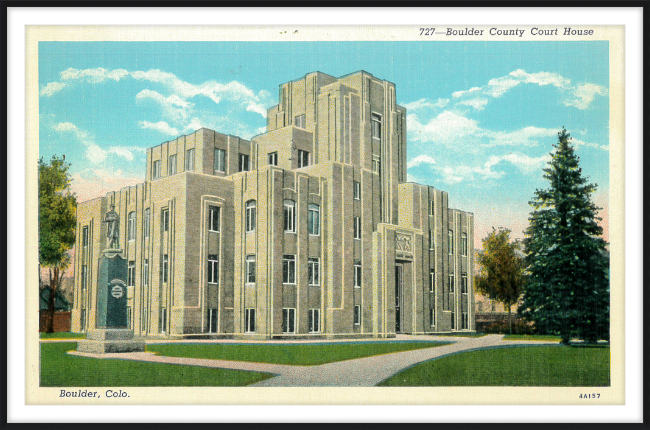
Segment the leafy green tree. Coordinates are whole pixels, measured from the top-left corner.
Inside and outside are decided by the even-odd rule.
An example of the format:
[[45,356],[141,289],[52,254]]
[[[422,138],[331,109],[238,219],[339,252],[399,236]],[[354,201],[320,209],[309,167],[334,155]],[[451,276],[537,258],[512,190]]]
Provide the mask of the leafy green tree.
[[47,163],[41,158],[38,163],[39,183],[39,265],[49,269],[50,293],[48,297],[48,307],[46,323],[46,331],[49,333],[53,332],[53,323],[56,297],[63,273],[70,264],[70,258],[68,252],[74,244],[75,240],[76,212],[77,203],[75,195],[69,191],[71,179],[68,173],[70,164],[65,162],[65,155],[61,158],[54,156]]
[[483,250],[479,253],[477,261],[481,268],[479,275],[475,279],[476,291],[486,295],[491,299],[503,303],[507,309],[511,334],[512,332],[512,305],[516,304],[522,295],[525,281],[524,272],[524,263],[520,249],[520,243],[510,241],[510,230],[504,229],[497,230],[493,228],[492,232],[483,239]]
[[599,209],[591,200],[591,194],[596,190],[596,185],[588,183],[579,166],[579,161],[570,142],[570,136],[564,128],[558,133],[559,141],[554,147],[548,167],[544,169],[544,177],[551,184],[548,189],[536,190],[534,198],[528,203],[533,207],[524,241],[528,278],[523,305],[519,308],[524,317],[534,321],[539,332],[559,334],[566,345],[573,335],[590,342],[609,337],[609,260],[597,215]]

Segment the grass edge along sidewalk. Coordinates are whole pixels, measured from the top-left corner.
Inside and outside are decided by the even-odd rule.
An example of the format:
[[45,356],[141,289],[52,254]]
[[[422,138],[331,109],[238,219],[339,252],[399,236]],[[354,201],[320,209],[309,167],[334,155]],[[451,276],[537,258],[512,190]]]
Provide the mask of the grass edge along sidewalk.
[[443,346],[453,342],[421,341],[385,341],[383,342],[348,342],[305,344],[164,344],[146,345],[146,351],[155,353],[162,356],[254,362],[276,364],[310,366],[405,351]]
[[195,386],[246,386],[273,377],[273,374],[247,371],[156,363],[143,362],[114,359],[99,360],[91,358],[79,357],[68,355],[67,351],[76,350],[76,341],[67,343],[41,343],[40,370],[40,387],[94,387],[113,386],[130,387],[141,386],[145,387],[168,386],[190,387]]
[[469,351],[445,356],[415,365],[381,382],[378,386],[555,386],[610,386],[610,350],[607,346],[590,348],[548,345],[530,346],[516,347],[500,347]]

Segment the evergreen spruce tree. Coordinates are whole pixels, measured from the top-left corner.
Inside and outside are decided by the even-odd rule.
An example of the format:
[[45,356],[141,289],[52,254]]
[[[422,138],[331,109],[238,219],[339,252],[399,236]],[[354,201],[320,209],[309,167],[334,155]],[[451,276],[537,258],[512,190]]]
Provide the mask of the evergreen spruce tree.
[[588,183],[579,166],[579,160],[570,141],[570,136],[564,128],[558,133],[559,139],[543,177],[551,183],[548,189],[536,190],[533,200],[528,203],[534,208],[529,218],[530,223],[525,233],[524,245],[528,277],[523,305],[519,310],[526,319],[534,321],[539,332],[560,335],[565,345],[574,335],[590,343],[609,338],[609,259],[605,242],[602,238],[602,228],[598,225],[597,208],[590,199],[597,185]]

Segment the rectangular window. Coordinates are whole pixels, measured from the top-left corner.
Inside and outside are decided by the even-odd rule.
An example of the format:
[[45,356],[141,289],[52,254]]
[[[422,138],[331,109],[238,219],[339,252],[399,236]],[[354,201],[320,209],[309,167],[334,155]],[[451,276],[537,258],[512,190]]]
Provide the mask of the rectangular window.
[[246,283],[249,284],[254,284],[256,281],[256,256],[254,255],[250,255],[246,257]]
[[462,314],[461,312],[462,328],[463,330],[467,330],[468,328],[468,314],[464,312]]
[[433,307],[431,307],[429,312],[430,320],[430,326],[434,326],[435,324],[435,311]]
[[320,309],[309,309],[309,332],[312,333],[319,333],[320,331]]
[[168,256],[169,255],[165,254],[162,257],[162,263],[161,267],[162,273],[162,277],[163,283],[167,283],[168,282],[169,262]]
[[431,216],[435,216],[435,208],[434,201],[430,201],[429,204],[429,215]]
[[449,292],[452,293],[455,291],[454,279],[454,275],[452,274],[450,274],[449,277]]
[[246,232],[252,232],[255,230],[256,222],[256,202],[253,200],[246,202]]
[[169,231],[169,209],[165,208],[161,210],[161,225],[162,231],[167,232]]
[[320,262],[319,258],[315,257],[308,257],[308,275],[309,285],[317,286],[320,285]]
[[467,256],[468,248],[467,235],[466,233],[462,233],[461,240],[461,255],[463,256]]
[[192,147],[192,149],[188,149],[186,152],[185,165],[185,170],[188,171],[193,171],[194,169],[194,155],[195,151]]
[[378,173],[380,173],[380,160],[378,159],[373,159],[372,162],[372,168],[373,172]]
[[167,310],[166,308],[162,308],[160,312],[160,318],[159,322],[160,326],[159,325],[159,330],[162,334],[166,332],[167,322]]
[[220,221],[220,207],[216,206],[210,206],[209,209],[209,231],[217,232],[219,231]]
[[360,200],[361,198],[361,183],[357,181],[354,181],[353,184],[353,198],[356,200]]
[[308,230],[310,235],[318,236],[320,233],[320,210],[319,205],[313,204],[309,204],[308,215]]
[[135,260],[134,262],[133,260],[128,262],[127,279],[127,286],[134,286],[135,284]]
[[89,247],[88,246],[89,241],[88,232],[88,228],[87,226],[82,228],[82,246],[85,248]]
[[455,312],[452,311],[451,314],[451,329],[454,330],[456,326],[455,321]]
[[284,200],[284,228],[285,232],[295,232],[295,202],[292,200]]
[[295,333],[295,316],[296,310],[292,308],[283,308],[283,333]]
[[87,265],[85,264],[82,265],[81,278],[81,289],[84,290],[86,289],[87,285],[87,275],[88,277],[87,270]]
[[128,240],[135,240],[136,236],[136,215],[135,211],[133,211],[128,214],[127,219],[127,232]]
[[278,154],[277,152],[273,152],[268,154],[268,165],[272,165],[277,166],[278,164]]
[[360,325],[361,320],[360,311],[360,305],[354,305],[354,315],[353,317],[354,321],[354,325]]
[[295,255],[283,255],[283,283],[288,284],[295,284]]
[[307,151],[302,150],[298,150],[298,168],[309,166],[309,152]]
[[354,239],[361,239],[361,218],[359,217],[354,217]]
[[461,293],[466,294],[468,293],[468,289],[467,276],[466,274],[461,274]]
[[209,333],[217,333],[218,329],[218,313],[217,308],[212,308],[208,309],[208,321]]
[[146,333],[147,329],[148,315],[148,311],[146,307],[144,307],[142,312],[141,319],[141,331]]
[[361,288],[362,280],[362,271],[361,262],[357,259],[354,263],[354,287],[357,288]]
[[131,328],[132,324],[132,310],[131,306],[127,306],[126,309],[127,328]]
[[435,250],[435,241],[434,230],[429,230],[429,249],[431,250]]
[[208,266],[207,283],[218,284],[219,271],[218,256],[219,255],[208,255]]
[[249,155],[240,153],[239,156],[239,171],[241,172],[245,171],[249,171]]
[[381,116],[375,113],[371,114],[371,119],[372,137],[376,139],[381,139]]
[[431,292],[435,292],[435,271],[432,269],[430,269],[429,286],[429,291]]
[[145,259],[143,264],[142,281],[143,286],[148,286],[149,272],[149,260]]
[[152,175],[153,179],[159,179],[161,176],[161,160],[157,160],[153,162],[152,171]]
[[143,234],[145,238],[148,238],[150,234],[150,224],[151,220],[150,215],[150,208],[146,208],[144,212],[143,227]]
[[225,173],[226,171],[226,163],[225,150],[219,148],[215,148],[214,151],[214,162],[213,166],[215,172],[220,172]]
[[86,311],[85,309],[81,309],[80,316],[80,329],[82,332],[85,331],[86,321]]
[[255,309],[253,308],[246,308],[245,311],[245,332],[248,333],[254,333],[256,328],[255,327]]
[[176,162],[177,158],[176,154],[175,154],[168,156],[168,175],[172,175],[176,174],[177,170],[177,167]]
[[454,251],[453,240],[453,232],[454,231],[450,230],[448,232],[448,239],[449,255],[453,255]]
[[306,129],[306,116],[307,115],[303,114],[295,117],[294,125],[298,128]]

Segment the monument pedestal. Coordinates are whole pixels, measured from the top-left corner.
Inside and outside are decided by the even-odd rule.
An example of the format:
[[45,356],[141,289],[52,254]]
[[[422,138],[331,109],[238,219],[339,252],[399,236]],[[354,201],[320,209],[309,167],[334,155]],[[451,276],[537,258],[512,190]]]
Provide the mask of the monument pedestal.
[[77,342],[77,351],[96,354],[130,352],[143,352],[145,348],[145,343],[143,339],[134,337],[133,331],[128,329],[115,329],[107,328],[103,329],[88,330],[86,339]]
[[107,353],[132,352],[143,352],[145,344],[143,338],[135,338],[132,330],[128,329],[127,312],[127,287],[125,281],[127,277],[127,261],[123,258],[121,249],[108,249],[103,251],[99,259],[96,314],[96,328],[88,331],[86,339],[77,342],[77,350],[81,352],[100,354]]

